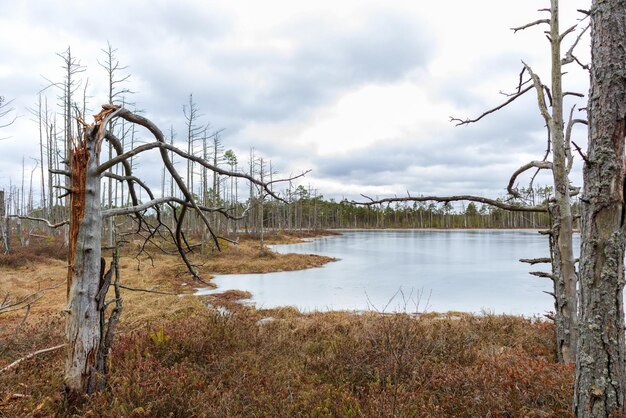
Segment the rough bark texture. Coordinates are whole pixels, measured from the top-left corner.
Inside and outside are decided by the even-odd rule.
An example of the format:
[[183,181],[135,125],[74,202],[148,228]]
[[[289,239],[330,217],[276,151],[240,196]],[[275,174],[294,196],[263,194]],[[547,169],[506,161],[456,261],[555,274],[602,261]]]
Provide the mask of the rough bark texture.
[[626,0],[593,0],[591,12],[592,60],[589,102],[589,136],[588,161],[584,168],[584,185],[581,232],[580,291],[581,314],[575,387],[574,408],[575,415],[579,417],[601,417],[622,414],[624,410],[624,323],[623,300],[624,272],[624,141],[626,109]]
[[554,288],[555,310],[556,314],[554,315],[556,339],[556,347],[557,361],[567,363],[575,361],[575,354],[573,348],[572,334],[571,331],[575,326],[570,315],[568,307],[571,306],[568,302],[565,276],[562,271],[563,260],[561,254],[561,250],[558,244],[562,231],[559,207],[556,203],[549,206],[550,217],[552,225],[549,237],[550,241],[551,263],[552,277]]
[[102,222],[100,200],[100,177],[97,173],[99,145],[97,140],[98,134],[97,129],[88,128],[82,142],[74,146],[71,163],[72,167],[73,181],[71,216],[70,261],[68,288],[68,315],[66,325],[67,356],[65,368],[65,388],[69,400],[74,401],[95,390],[97,375],[97,356],[101,340],[101,317],[97,298],[100,288],[100,280],[102,276],[101,247]]
[[555,278],[555,283],[557,330],[557,355],[560,361],[568,363],[574,363],[576,354],[577,328],[577,302],[576,285],[577,279],[574,261],[572,237],[573,233],[573,222],[570,196],[568,171],[566,161],[566,146],[564,134],[561,47],[561,38],[559,21],[558,0],[551,0],[551,13],[550,32],[551,43],[552,93],[553,97],[552,116],[549,123],[553,146],[553,178],[555,189],[555,210],[550,211],[553,217],[552,240],[553,252],[555,256],[553,262],[553,274]]

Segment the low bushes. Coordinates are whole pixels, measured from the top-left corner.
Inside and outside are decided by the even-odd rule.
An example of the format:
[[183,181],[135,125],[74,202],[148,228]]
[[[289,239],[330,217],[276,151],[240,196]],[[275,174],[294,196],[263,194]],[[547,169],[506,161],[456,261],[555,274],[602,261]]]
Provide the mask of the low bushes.
[[30,264],[40,262],[44,262],[48,259],[54,259],[63,260],[67,259],[67,248],[64,246],[62,237],[56,235],[47,237],[32,237],[29,245],[22,247],[16,237],[13,238],[10,254],[5,254],[0,251],[0,266],[12,268],[21,267]]
[[[474,316],[423,318],[401,315],[327,313],[303,315],[289,309],[264,311],[242,308],[233,313],[212,310],[183,319],[168,321],[161,326],[121,335],[114,349],[112,373],[107,390],[91,397],[77,414],[105,416],[408,416],[559,416],[568,414],[573,378],[572,368],[554,363],[552,349],[553,327],[543,322],[506,316]],[[0,385],[4,387],[2,408],[8,416],[29,413],[67,415],[71,413],[60,399],[59,391],[62,356],[57,353],[45,359],[30,360],[16,370],[0,377]],[[27,397],[10,399],[11,391],[22,390]],[[39,374],[33,371],[46,364]]]

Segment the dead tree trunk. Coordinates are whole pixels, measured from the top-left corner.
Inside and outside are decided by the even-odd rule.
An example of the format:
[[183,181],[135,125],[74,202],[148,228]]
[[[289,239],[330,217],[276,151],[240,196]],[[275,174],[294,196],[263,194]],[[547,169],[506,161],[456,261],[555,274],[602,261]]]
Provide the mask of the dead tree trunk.
[[0,230],[2,233],[2,237],[4,249],[4,253],[7,254],[10,252],[10,236],[9,219],[8,214],[5,210],[5,194],[4,190],[0,190]]
[[70,231],[69,254],[70,266],[68,272],[68,313],[66,327],[67,355],[65,369],[65,387],[68,398],[72,401],[79,399],[84,395],[95,391],[97,380],[97,359],[102,337],[101,332],[102,326],[98,298],[102,285],[104,263],[101,257],[102,220],[100,198],[100,176],[97,171],[99,164],[99,155],[101,144],[97,126],[85,129],[83,140],[74,142],[71,156],[72,190],[70,212]]
[[557,312],[556,318],[557,356],[561,362],[574,363],[576,355],[577,331],[577,300],[576,287],[577,279],[574,260],[572,239],[573,235],[573,223],[570,194],[569,171],[567,165],[569,138],[565,138],[563,115],[563,103],[561,49],[561,42],[563,38],[559,28],[559,21],[558,0],[551,0],[551,10],[550,29],[552,68],[551,80],[552,84],[552,114],[548,121],[553,145],[553,178],[555,189],[555,203],[556,211],[549,211],[553,216],[552,240],[553,252],[556,256],[553,262],[553,272],[555,283],[556,306]]
[[[106,374],[108,352],[121,306],[118,285],[114,284],[117,302],[106,327],[104,311],[106,307],[105,299],[114,270],[118,281],[117,254],[109,271],[105,273],[105,263],[101,256],[101,245],[103,218],[115,216],[133,215],[143,232],[147,233],[146,243],[156,235],[172,238],[185,264],[194,277],[199,278],[187,255],[192,249],[185,245],[181,232],[187,210],[191,210],[202,220],[219,250],[219,241],[212,229],[206,214],[217,211],[226,216],[231,216],[222,208],[208,208],[198,203],[192,193],[176,170],[170,157],[170,152],[225,176],[242,177],[259,186],[266,194],[279,199],[266,183],[245,174],[231,172],[212,165],[204,159],[183,151],[167,143],[161,131],[149,120],[118,106],[107,104],[96,117],[93,125],[85,126],[82,140],[73,142],[71,160],[71,173],[61,172],[72,177],[69,266],[68,273],[68,315],[66,325],[67,354],[65,368],[65,386],[69,401],[74,402],[101,387],[101,378]],[[158,147],[162,161],[177,185],[184,198],[174,196],[155,198],[149,187],[132,173],[132,158],[141,153]],[[116,117],[143,126],[153,134],[155,141],[131,148],[129,152],[124,152],[121,142],[113,133],[106,130],[106,125]],[[100,187],[102,176],[110,176],[119,181],[127,181],[131,206],[101,210]],[[169,205],[175,214],[177,204],[180,208],[180,214],[176,219],[176,232],[170,229],[162,222],[162,205]],[[118,156],[99,164],[102,142],[105,138],[112,144]],[[144,190],[150,198],[149,202],[140,203],[135,190],[136,186]],[[145,211],[152,208],[156,211],[156,226],[144,216]],[[124,176],[113,175],[109,169],[121,163],[125,172]]]
[[574,412],[577,417],[591,417],[622,416],[624,409],[625,378],[623,289],[624,285],[625,216],[624,187],[624,147],[626,120],[626,0],[594,0],[591,9],[591,46],[592,58],[589,101],[589,143],[584,172],[584,191],[582,199],[580,282],[580,331],[576,369]]
[[[559,362],[571,363],[575,361],[575,338],[573,333],[576,329],[574,319],[577,312],[570,313],[570,306],[575,305],[568,297],[568,284],[563,271],[564,260],[562,259],[563,253],[559,244],[563,239],[562,234],[567,232],[563,231],[561,213],[557,203],[551,203],[549,209],[551,227],[549,235],[550,250],[551,274],[554,290],[553,294],[555,301],[555,312],[558,313],[554,316],[556,340],[556,350],[557,358]],[[573,284],[576,285],[575,279]]]
[[[551,235],[550,242],[552,271],[550,276],[554,281],[556,336],[556,351],[559,361],[570,363],[575,362],[577,342],[577,297],[576,288],[577,278],[572,244],[573,228],[573,221],[571,200],[572,190],[568,176],[573,163],[570,146],[572,127],[577,123],[588,123],[583,120],[573,118],[574,108],[570,113],[566,129],[563,117],[564,96],[568,94],[583,97],[582,93],[564,92],[562,87],[563,75],[563,66],[576,61],[572,53],[585,30],[582,30],[563,58],[560,48],[564,38],[576,30],[576,25],[560,32],[558,0],[550,0],[551,8],[539,10],[550,13],[550,19],[541,19],[513,29],[515,32],[540,25],[549,25],[547,32],[551,47],[551,88],[548,88],[526,63],[520,75],[517,90],[502,104],[484,113],[477,118],[465,120],[453,119],[460,125],[476,122],[489,114],[506,106],[530,90],[535,90],[539,109],[548,129],[548,145],[546,153],[542,161],[534,161],[521,167],[512,175],[507,189],[510,195],[519,198],[523,198],[514,186],[518,176],[530,169],[551,169],[553,178],[555,195],[548,212],[551,216]],[[546,160],[552,151],[552,163]],[[524,82],[523,78],[525,72],[530,78]]]

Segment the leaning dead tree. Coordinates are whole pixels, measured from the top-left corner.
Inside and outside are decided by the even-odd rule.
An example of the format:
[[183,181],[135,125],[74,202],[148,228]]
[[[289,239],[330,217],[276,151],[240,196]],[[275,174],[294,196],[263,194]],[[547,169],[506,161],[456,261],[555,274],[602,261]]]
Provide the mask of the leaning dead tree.
[[[172,163],[172,154],[223,175],[242,178],[256,185],[275,198],[280,199],[271,189],[269,185],[249,175],[222,169],[214,166],[204,159],[183,151],[165,141],[162,131],[148,119],[119,106],[108,104],[104,106],[91,125],[82,121],[82,138],[74,138],[71,150],[70,171],[65,173],[71,178],[70,233],[68,280],[68,301],[66,333],[67,354],[65,369],[65,387],[69,399],[74,400],[94,391],[99,387],[98,381],[104,373],[107,361],[102,361],[107,352],[101,348],[109,340],[104,313],[108,304],[119,299],[119,295],[109,302],[106,298],[117,263],[113,261],[107,271],[102,253],[102,239],[103,219],[113,216],[129,215],[136,226],[136,233],[144,237],[146,242],[158,238],[172,242],[190,272],[198,279],[199,274],[187,255],[192,248],[182,230],[187,213],[194,213],[206,227],[216,247],[220,248],[220,242],[210,223],[208,214],[218,212],[225,216],[234,216],[223,208],[212,208],[204,206],[196,200],[190,186],[185,182]],[[156,197],[145,183],[133,173],[129,159],[152,149],[158,150],[163,164],[171,175],[180,195]],[[146,128],[154,140],[125,151],[119,140],[109,129],[115,119],[122,119],[129,123]],[[103,178],[112,176],[113,180],[126,182],[130,197],[130,206],[102,210],[101,194],[100,189]],[[104,141],[111,143],[116,155],[104,162],[100,161]],[[175,224],[173,229],[161,218],[164,206],[173,211],[175,218]],[[119,164],[123,167],[124,175],[113,174],[109,169]],[[139,187],[150,199],[140,203],[137,192]]]
[[625,142],[626,136],[626,0],[594,0],[589,12],[591,19],[591,54],[590,87],[588,111],[589,121],[588,148],[583,171],[584,185],[582,203],[580,278],[580,334],[576,367],[574,414],[578,417],[595,417],[624,416],[626,387],[623,290],[624,286],[624,255],[626,244]]
[[[547,128],[547,149],[542,160],[532,162],[521,167],[514,173],[507,187],[508,193],[514,197],[521,197],[515,186],[518,176],[529,170],[549,169],[552,173],[555,195],[547,204],[552,227],[549,232],[550,258],[540,260],[551,264],[551,273],[547,275],[553,282],[554,286],[556,338],[557,342],[557,354],[559,361],[570,363],[575,361],[577,334],[577,300],[576,287],[577,279],[573,247],[573,217],[571,197],[579,191],[571,186],[569,176],[574,160],[571,149],[573,127],[577,124],[587,124],[586,120],[574,117],[575,105],[570,109],[566,125],[564,121],[564,97],[569,96],[583,97],[582,94],[563,90],[563,66],[574,63],[584,66],[574,55],[574,51],[587,28],[581,29],[564,56],[561,51],[564,39],[577,30],[577,25],[572,26],[564,31],[560,29],[558,0],[551,0],[551,7],[539,11],[549,13],[549,17],[511,29],[515,32],[536,26],[547,26],[546,34],[550,45],[551,67],[550,87],[546,85],[528,64],[524,63],[515,92],[507,95],[507,99],[503,104],[484,113],[477,118],[464,120],[454,119],[459,126],[476,122],[489,114],[502,108],[529,92],[534,91],[536,95],[538,108]],[[536,175],[536,171],[531,180],[531,185]]]

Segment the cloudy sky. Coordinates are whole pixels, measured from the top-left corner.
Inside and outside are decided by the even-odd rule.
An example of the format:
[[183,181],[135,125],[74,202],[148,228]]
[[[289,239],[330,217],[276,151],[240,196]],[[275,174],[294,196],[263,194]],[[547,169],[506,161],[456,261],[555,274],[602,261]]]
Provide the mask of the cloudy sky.
[[[223,130],[222,140],[226,149],[233,149],[244,165],[251,146],[284,175],[312,169],[302,182],[327,197],[356,198],[360,193],[382,197],[410,194],[479,194],[495,197],[503,194],[511,173],[520,165],[542,157],[546,146],[544,125],[536,106],[536,97],[530,94],[503,110],[469,127],[455,127],[448,118],[474,116],[504,100],[501,92],[514,90],[523,59],[548,83],[549,45],[539,27],[514,34],[508,29],[546,16],[536,9],[548,7],[548,1],[444,0],[434,2],[345,0],[289,1],[208,1],[204,0],[87,2],[83,1],[0,1],[0,95],[12,100],[18,120],[0,133],[0,170],[0,188],[20,182],[22,157],[30,169],[38,155],[38,130],[27,109],[35,105],[38,93],[50,80],[62,81],[61,59],[56,55],[69,47],[85,68],[92,110],[106,101],[106,73],[97,64],[105,58],[101,50],[110,42],[130,77],[126,86],[136,92],[130,100],[165,131],[172,125],[184,140],[183,106],[192,92],[204,122]],[[574,9],[588,7],[588,1],[568,1],[562,5],[562,28],[568,28],[579,17]],[[587,93],[587,76],[571,66],[565,80],[566,89]],[[160,173],[147,155],[141,170],[154,186],[160,185]],[[579,56],[588,61],[588,42],[581,42]],[[585,148],[585,131],[576,131],[576,142]],[[51,108],[58,93],[53,88],[46,90]],[[579,166],[574,177],[579,183]]]

